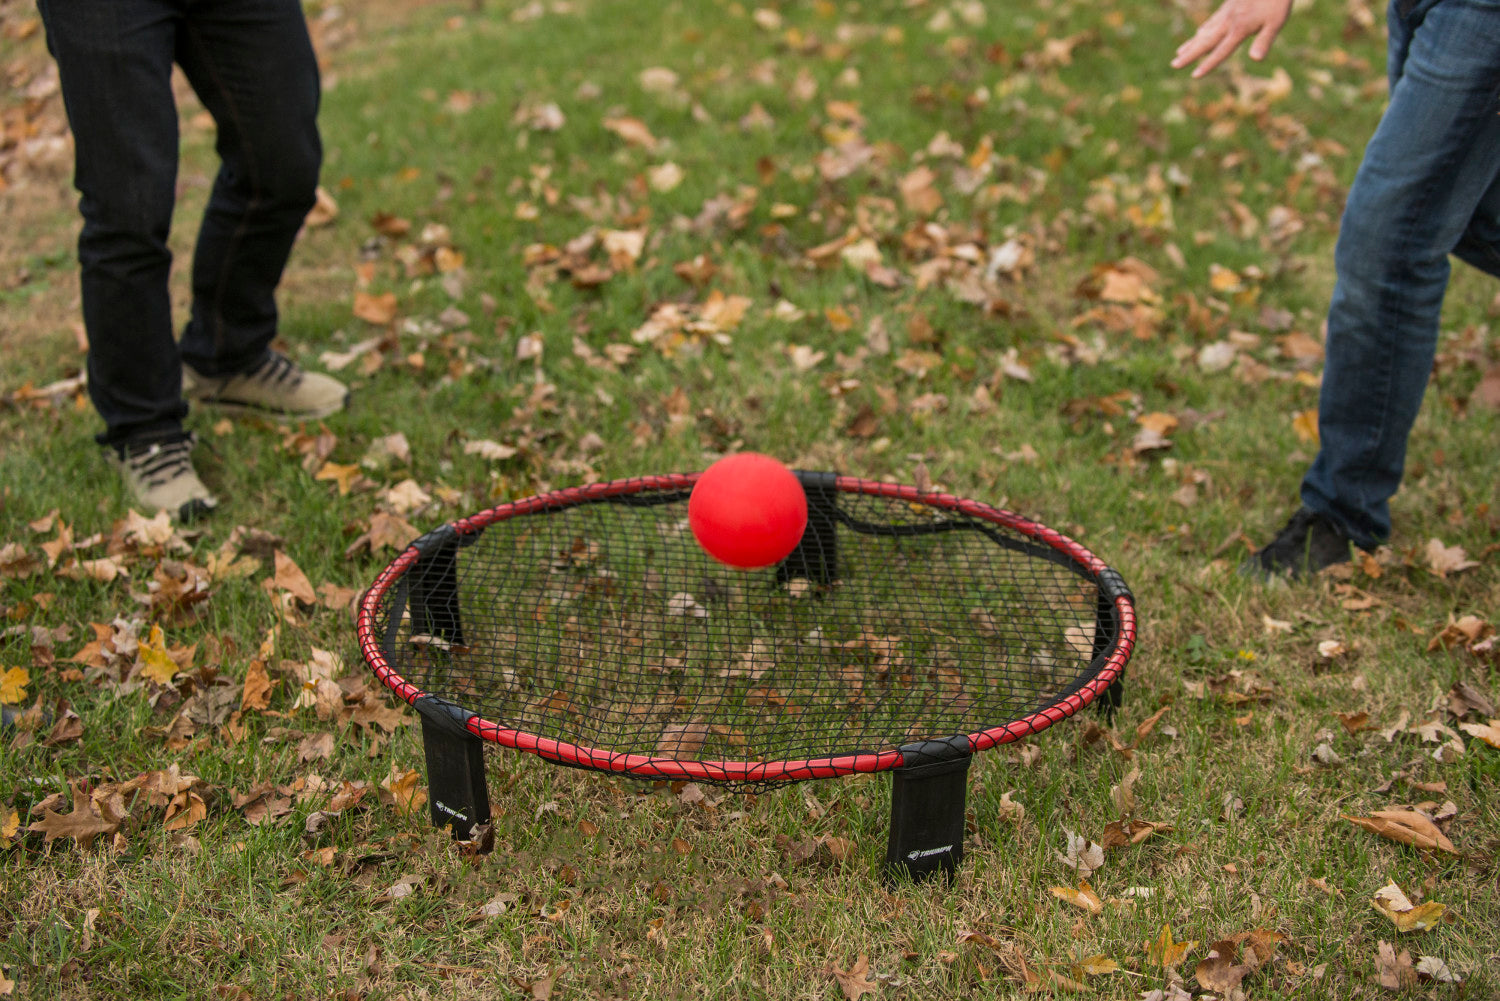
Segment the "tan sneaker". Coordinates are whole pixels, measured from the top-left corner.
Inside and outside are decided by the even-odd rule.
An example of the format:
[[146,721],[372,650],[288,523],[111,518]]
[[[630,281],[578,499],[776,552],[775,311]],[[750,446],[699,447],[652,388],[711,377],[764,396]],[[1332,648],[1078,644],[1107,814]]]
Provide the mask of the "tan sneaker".
[[328,376],[307,371],[280,353],[271,350],[264,362],[250,372],[221,377],[203,376],[184,363],[183,370],[184,395],[193,402],[217,407],[226,411],[310,419],[325,417],[344,408],[350,392],[344,384]]
[[218,502],[195,473],[189,455],[196,439],[192,436],[184,434],[149,443],[133,443],[105,448],[107,460],[119,470],[133,496],[152,513],[163,510],[182,521],[190,521],[210,513]]

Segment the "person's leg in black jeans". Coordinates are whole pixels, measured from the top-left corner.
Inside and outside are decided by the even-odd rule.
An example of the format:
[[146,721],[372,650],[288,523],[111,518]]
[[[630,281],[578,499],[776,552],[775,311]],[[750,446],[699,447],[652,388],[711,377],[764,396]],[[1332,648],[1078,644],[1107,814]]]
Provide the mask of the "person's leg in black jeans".
[[83,222],[79,243],[83,316],[90,343],[87,366],[90,395],[106,427],[100,443],[113,444],[178,435],[187,409],[181,394],[181,370],[172,321],[168,285],[171,256],[167,246],[177,172],[178,132],[171,82],[180,4],[166,0],[37,0],[52,54],[58,63],[63,97],[75,140],[75,179]]
[[222,162],[199,232],[192,271],[193,306],[180,346],[182,360],[203,376],[225,376],[250,370],[264,360],[278,327],[275,293],[296,236],[315,198],[322,149],[316,122],[320,92],[318,66],[298,0],[198,0],[190,5],[177,35],[176,59],[217,125],[217,149]]
[[[316,125],[319,88],[316,63],[298,0],[38,0],[75,139],[75,176],[84,223],[79,243],[84,321],[90,340],[88,371],[91,398],[106,426],[100,442],[113,445],[180,436],[187,406],[182,397],[182,358],[207,375],[244,371],[263,360],[276,330],[275,291],[303,217],[314,201],[321,150]],[[194,305],[180,352],[174,336],[168,287],[171,257],[167,241],[175,199],[178,146],[177,112],[171,88],[172,63],[179,63],[218,125],[218,149],[223,161],[201,228],[193,268]]]

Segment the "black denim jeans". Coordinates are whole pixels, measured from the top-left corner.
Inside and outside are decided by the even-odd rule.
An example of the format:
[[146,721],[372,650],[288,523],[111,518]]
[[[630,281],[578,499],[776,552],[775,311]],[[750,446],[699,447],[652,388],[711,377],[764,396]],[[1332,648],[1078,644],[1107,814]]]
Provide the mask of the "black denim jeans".
[[[83,222],[79,243],[83,316],[90,343],[87,366],[90,395],[107,428],[98,440],[106,445],[179,433],[188,408],[182,397],[182,361],[208,376],[246,371],[263,359],[278,325],[274,294],[304,216],[314,201],[322,151],[316,121],[320,90],[317,65],[299,0],[37,0],[51,52],[59,65],[62,93],[76,145],[75,176]],[[192,307],[180,344],[175,341],[168,285],[171,257],[167,241],[175,201],[179,143],[178,118],[171,83],[173,63],[179,65],[217,125],[216,147],[221,163],[199,231],[192,268]]]

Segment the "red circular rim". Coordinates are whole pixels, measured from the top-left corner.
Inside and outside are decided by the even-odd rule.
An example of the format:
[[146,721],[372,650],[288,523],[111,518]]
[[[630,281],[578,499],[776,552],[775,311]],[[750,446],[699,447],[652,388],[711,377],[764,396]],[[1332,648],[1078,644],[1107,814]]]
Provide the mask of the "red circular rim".
[[[620,774],[667,780],[770,783],[832,777],[885,770],[903,765],[905,758],[900,749],[777,761],[685,760],[603,750],[507,727],[474,714],[467,719],[466,728],[474,736],[510,748],[533,753],[549,761]],[[834,482],[839,492],[895,499],[962,513],[1008,528],[1061,552],[1096,578],[1110,567],[1081,544],[1052,529],[1014,513],[944,493],[925,493],[912,486],[839,475]],[[1117,643],[1103,667],[1088,681],[1064,699],[1020,719],[966,735],[972,751],[980,751],[1038,733],[1087,707],[1121,676],[1134,648],[1137,627],[1133,602],[1127,592],[1113,597],[1119,626]],[[492,524],[523,515],[648,491],[692,488],[700,473],[645,476],[562,489],[517,500],[449,523],[459,534],[473,534]],[[409,705],[428,694],[400,675],[387,661],[372,626],[378,604],[419,556],[413,545],[395,557],[360,599],[356,631],[363,658],[382,683]]]

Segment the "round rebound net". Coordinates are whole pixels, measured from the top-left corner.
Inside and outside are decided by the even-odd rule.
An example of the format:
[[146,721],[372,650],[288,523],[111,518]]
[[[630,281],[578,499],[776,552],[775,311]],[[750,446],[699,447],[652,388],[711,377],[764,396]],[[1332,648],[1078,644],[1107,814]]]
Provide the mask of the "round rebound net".
[[[698,474],[653,475],[530,496],[445,525],[414,542],[383,571],[361,601],[357,627],[362,653],[380,680],[422,714],[433,816],[462,833],[488,816],[480,743],[490,740],[558,763],[647,779],[692,780],[751,790],[793,781],[895,769],[891,851],[909,872],[953,868],[961,852],[963,785],[969,754],[1040,731],[1100,699],[1112,704],[1135,641],[1134,603],[1122,577],[1081,545],[1042,525],[976,501],[829,473],[799,472],[810,514],[800,545],[776,567],[751,572],[726,568],[704,553],[688,529],[687,500]],[[947,816],[947,832],[898,832],[897,827],[926,824],[930,814]],[[956,795],[958,835],[951,838]]]

